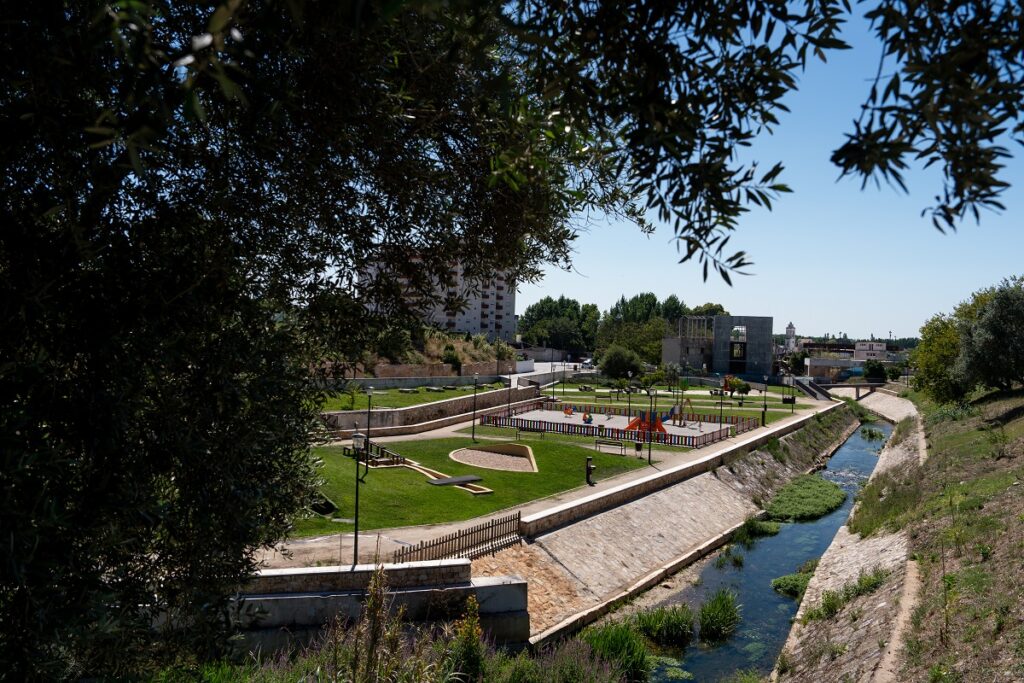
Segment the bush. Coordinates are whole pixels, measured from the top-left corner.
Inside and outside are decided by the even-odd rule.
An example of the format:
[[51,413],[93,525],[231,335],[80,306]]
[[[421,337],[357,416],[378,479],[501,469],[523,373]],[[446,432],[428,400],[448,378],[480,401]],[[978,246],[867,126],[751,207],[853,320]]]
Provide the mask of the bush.
[[727,589],[720,589],[701,605],[698,613],[700,628],[699,635],[702,642],[709,643],[718,642],[727,638],[735,631],[741,621],[740,612],[741,607],[737,602],[735,593]]
[[737,529],[733,536],[732,540],[737,543],[742,545],[747,548],[751,547],[755,539],[764,536],[772,536],[778,534],[781,528],[781,524],[777,522],[759,520],[752,517],[746,519],[744,523]]
[[774,590],[782,594],[799,600],[803,595],[813,574],[797,572],[792,574],[783,575],[772,580],[771,585]]
[[465,616],[456,622],[449,655],[453,670],[458,671],[466,676],[470,680],[476,680],[483,671],[484,649],[482,642],[482,631],[479,621],[478,605],[475,597],[471,596],[467,599]]
[[689,644],[692,638],[694,625],[694,619],[692,611],[686,604],[669,607],[660,607],[656,609],[638,613],[634,619],[638,630],[646,637],[657,645],[684,648]]
[[461,371],[462,361],[458,352],[452,344],[447,344],[444,348],[441,360],[444,363],[450,364],[457,373]]
[[[621,683],[622,677],[617,669],[606,660],[596,654],[594,650],[588,643],[577,638],[563,642],[553,649],[546,650],[540,655],[539,664],[543,676],[537,680],[546,683]],[[507,678],[508,683],[532,683],[532,679],[526,678],[519,679]]]
[[794,521],[815,519],[835,510],[846,500],[846,494],[842,488],[818,475],[805,475],[798,477],[781,489],[767,507],[769,519],[784,521]]
[[651,667],[651,663],[644,640],[640,633],[629,624],[621,622],[615,622],[585,629],[580,637],[585,642],[591,646],[597,655],[614,664],[622,675],[630,682],[647,680]]

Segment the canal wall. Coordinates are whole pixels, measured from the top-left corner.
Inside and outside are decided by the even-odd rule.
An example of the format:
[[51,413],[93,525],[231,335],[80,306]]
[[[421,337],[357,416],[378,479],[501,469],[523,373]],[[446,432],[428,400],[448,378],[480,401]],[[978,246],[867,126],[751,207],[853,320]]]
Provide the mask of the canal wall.
[[599,618],[625,600],[645,590],[681,568],[720,547],[747,518],[760,514],[760,504],[768,500],[772,493],[799,474],[818,468],[856,425],[856,418],[846,405],[838,405],[826,413],[804,420],[801,428],[779,438],[776,434],[733,449],[710,464],[706,472],[658,489],[595,514],[585,509],[586,517],[552,523],[549,531],[539,533],[532,543],[473,561],[474,576],[514,574],[530,578],[531,644],[537,646],[566,635]]
[[[899,680],[896,673],[902,639],[901,626],[907,623],[915,603],[916,567],[908,558],[909,540],[904,532],[876,534],[863,539],[843,525],[822,557],[808,586],[772,677],[773,681],[851,680],[887,683]],[[854,599],[832,618],[800,624],[809,609],[819,604],[824,591],[839,591],[876,567],[889,573],[885,581],[876,591]],[[923,432],[919,418],[915,432],[899,443],[888,442],[881,451],[872,478],[884,471],[923,459],[925,454]],[[860,401],[866,407],[893,422],[909,417],[917,417],[916,407],[910,401],[886,394],[872,394]]]

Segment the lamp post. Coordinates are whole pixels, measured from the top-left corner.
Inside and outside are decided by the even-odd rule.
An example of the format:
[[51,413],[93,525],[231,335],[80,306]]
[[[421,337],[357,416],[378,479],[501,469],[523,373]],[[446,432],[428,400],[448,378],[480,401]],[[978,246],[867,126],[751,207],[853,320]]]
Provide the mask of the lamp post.
[[720,397],[720,406],[719,435],[721,431],[723,422],[723,406],[724,398],[725,382],[724,377],[721,377],[719,393]]
[[631,379],[633,375],[633,371],[627,371],[627,375],[629,379],[627,389],[627,424],[631,417]]
[[653,392],[649,387],[647,390],[649,397],[650,411],[648,417],[648,465],[652,464],[652,452],[653,429],[653,416],[656,400],[656,388]]
[[[359,485],[363,481],[359,476],[359,451],[354,448],[355,460],[355,503],[354,524],[353,557],[353,566],[358,565],[359,519]],[[363,476],[364,479],[369,470],[370,446],[371,420],[373,387],[369,385],[366,389],[368,400],[366,433],[364,443],[365,465],[366,470]]]
[[762,423],[762,426],[766,426],[766,413],[767,407],[766,402],[768,382],[768,375],[763,375],[764,382],[764,386],[762,391],[763,395]]
[[511,401],[512,387],[514,375],[510,374],[509,377],[509,383],[507,395],[507,404],[506,417],[510,419],[511,417]]
[[473,413],[471,430],[472,434],[472,439],[474,443],[476,442],[475,435],[476,413],[476,402],[478,382],[479,373],[474,373],[474,382],[473,405],[472,407]]
[[565,381],[566,363],[567,362],[563,361],[561,388],[562,388],[562,397],[564,402],[565,394]]

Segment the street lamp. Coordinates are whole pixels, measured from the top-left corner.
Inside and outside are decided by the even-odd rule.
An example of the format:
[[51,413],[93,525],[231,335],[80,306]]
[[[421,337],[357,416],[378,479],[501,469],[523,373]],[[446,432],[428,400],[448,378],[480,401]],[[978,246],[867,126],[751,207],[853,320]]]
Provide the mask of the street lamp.
[[652,465],[652,452],[651,454],[653,435],[653,417],[656,400],[656,389],[652,392],[651,388],[647,388],[647,392],[649,396],[650,410],[648,417],[648,464]]
[[561,380],[562,390],[562,397],[564,402],[565,394],[565,382],[566,362],[563,360],[562,382]]
[[629,379],[627,389],[627,423],[631,418],[631,388],[632,390],[631,379],[634,373],[631,371],[627,371],[627,375]]
[[507,395],[507,404],[506,417],[510,419],[511,417],[511,402],[512,388],[514,377],[511,373],[509,376],[509,383]]
[[722,428],[723,422],[723,407],[724,397],[725,383],[725,379],[719,372],[719,376],[721,377],[719,392],[720,398],[720,405],[719,436]]
[[763,391],[762,389],[763,397],[762,422],[762,426],[766,426],[766,414],[767,406],[766,402],[768,383],[768,375],[763,375],[764,382]]
[[361,479],[359,475],[359,450],[354,447],[355,463],[355,498],[354,531],[353,566],[358,565],[359,501],[359,487],[360,483],[365,483],[365,478],[368,472],[370,455],[370,443],[372,400],[373,390],[373,386],[367,386],[366,393],[368,398],[367,423],[364,445],[365,463],[365,470]]
[[476,413],[476,402],[478,382],[479,373],[474,373],[474,388],[472,409],[473,411],[472,424],[471,428],[472,434],[472,439],[474,443],[476,442],[475,435]]

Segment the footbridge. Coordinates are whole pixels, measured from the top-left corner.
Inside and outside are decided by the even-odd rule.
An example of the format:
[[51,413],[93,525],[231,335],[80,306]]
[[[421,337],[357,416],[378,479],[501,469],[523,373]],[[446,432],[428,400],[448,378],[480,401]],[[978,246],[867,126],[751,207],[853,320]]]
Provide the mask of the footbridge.
[[845,383],[837,384],[830,384],[816,383],[816,386],[827,391],[838,388],[851,389],[855,389],[855,400],[860,400],[862,396],[866,396],[885,386],[883,381],[878,383],[863,383],[849,384]]

